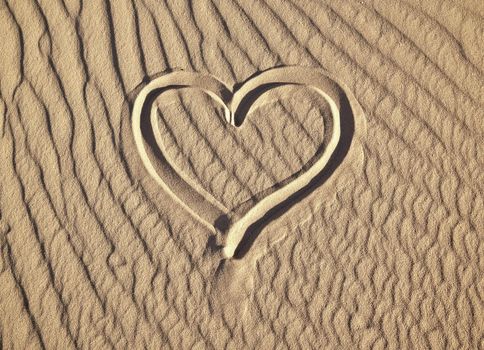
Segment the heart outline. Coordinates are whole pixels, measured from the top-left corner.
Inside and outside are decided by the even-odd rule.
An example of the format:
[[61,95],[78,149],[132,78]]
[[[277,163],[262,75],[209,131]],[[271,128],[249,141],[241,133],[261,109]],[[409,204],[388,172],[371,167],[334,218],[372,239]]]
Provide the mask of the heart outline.
[[[341,95],[346,95],[344,90],[325,70],[312,68],[289,66],[269,69],[247,80],[236,89],[231,89],[221,81],[212,76],[183,71],[172,72],[154,79],[141,90],[135,99],[132,111],[132,129],[136,146],[147,171],[162,188],[169,195],[188,212],[213,231],[217,231],[214,219],[228,214],[227,209],[203,188],[199,188],[163,154],[161,135],[157,126],[158,120],[153,107],[148,103],[150,95],[160,96],[165,91],[186,87],[197,88],[203,91],[224,108],[226,121],[230,124],[236,126],[237,121],[243,123],[244,118],[249,114],[251,108],[261,95],[256,96],[253,101],[246,101],[251,94],[270,84],[289,85],[302,85],[313,89],[327,101],[331,109],[332,125],[332,132],[330,140],[322,153],[309,168],[301,173],[298,177],[287,182],[280,188],[263,198],[252,207],[242,214],[230,216],[234,222],[229,228],[224,248],[225,257],[232,257],[238,244],[249,227],[290,196],[304,188],[325,169],[338,144],[341,134],[341,124],[339,99]],[[199,203],[198,210],[189,205],[180,193],[171,189],[177,181],[170,184],[162,179],[159,173],[151,161],[146,148],[141,123],[146,106],[151,107],[150,116],[152,131],[161,153],[171,171],[171,175],[178,176],[192,191],[188,198],[193,197],[193,191],[197,193],[211,206],[209,215],[205,219],[203,213],[208,209]]]

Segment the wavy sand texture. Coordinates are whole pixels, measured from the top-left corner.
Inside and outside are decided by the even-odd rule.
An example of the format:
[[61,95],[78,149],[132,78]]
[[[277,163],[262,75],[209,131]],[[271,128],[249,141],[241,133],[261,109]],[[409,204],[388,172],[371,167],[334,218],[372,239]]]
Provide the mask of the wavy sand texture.
[[[114,1],[22,1],[0,0],[0,264],[0,348],[45,348],[176,348],[303,348],[476,349],[484,347],[483,222],[484,7],[479,0],[330,1],[154,0]],[[309,194],[269,220],[236,260],[221,256],[227,234],[206,227],[162,190],[145,167],[130,126],[135,98],[152,81],[178,70],[214,77],[235,90],[255,74],[274,67],[295,65],[325,70],[348,89],[361,106],[365,121],[355,120],[354,135],[347,153]],[[152,102],[152,120],[170,162],[191,181],[213,195],[222,206],[233,208],[248,201],[251,208],[263,192],[303,168],[325,142],[332,114],[327,104],[303,87],[280,86],[247,116],[244,132],[225,127],[223,109],[198,91],[180,89]]]

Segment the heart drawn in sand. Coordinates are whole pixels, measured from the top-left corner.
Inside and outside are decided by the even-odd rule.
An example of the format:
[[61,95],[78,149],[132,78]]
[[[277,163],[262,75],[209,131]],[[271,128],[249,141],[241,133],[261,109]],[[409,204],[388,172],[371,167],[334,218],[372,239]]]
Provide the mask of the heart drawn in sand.
[[[352,116],[347,123],[342,123],[342,117],[352,113],[354,105],[347,98],[347,92],[325,70],[292,66],[274,68],[255,75],[242,84],[235,91],[219,80],[210,75],[181,71],[172,72],[154,79],[143,88],[136,97],[132,111],[132,129],[137,148],[146,169],[161,188],[186,210],[213,231],[227,231],[223,252],[227,258],[232,257],[244,236],[250,233],[250,228],[256,226],[266,220],[278,209],[284,210],[312,190],[317,179],[322,176],[326,169],[332,172],[346,152],[345,146],[349,146],[353,132]],[[226,122],[236,127],[242,125],[252,106],[263,98],[267,91],[283,85],[295,85],[307,87],[324,98],[331,110],[330,135],[324,146],[300,171],[267,191],[257,203],[249,205],[242,205],[233,210],[228,210],[212,195],[179,170],[175,164],[167,157],[159,127],[159,119],[153,102],[165,92],[176,89],[187,88],[196,88],[207,94],[218,104],[223,107]],[[334,153],[340,153],[337,158]]]

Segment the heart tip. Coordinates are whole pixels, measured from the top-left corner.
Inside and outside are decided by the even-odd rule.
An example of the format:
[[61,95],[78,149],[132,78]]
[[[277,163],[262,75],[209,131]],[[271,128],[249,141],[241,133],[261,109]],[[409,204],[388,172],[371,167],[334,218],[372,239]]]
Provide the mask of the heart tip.
[[231,259],[233,258],[235,249],[233,247],[229,246],[225,246],[223,249],[223,253],[225,258],[227,259]]
[[226,122],[232,125],[234,125],[234,118],[233,113],[229,110],[227,110],[225,114],[225,116]]

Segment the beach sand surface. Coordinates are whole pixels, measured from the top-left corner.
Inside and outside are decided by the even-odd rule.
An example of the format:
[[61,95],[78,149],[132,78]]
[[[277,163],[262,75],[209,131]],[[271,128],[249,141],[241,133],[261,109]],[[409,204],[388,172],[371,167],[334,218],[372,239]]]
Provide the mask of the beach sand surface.
[[0,349],[484,349],[484,4],[478,0],[361,0],[260,0],[164,0],[0,1]]

